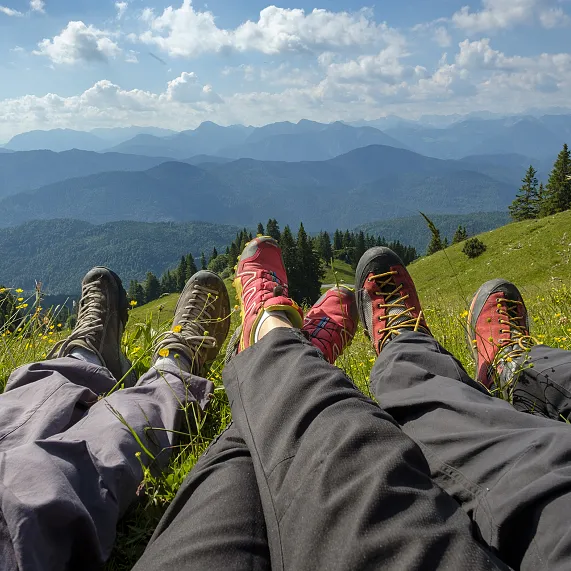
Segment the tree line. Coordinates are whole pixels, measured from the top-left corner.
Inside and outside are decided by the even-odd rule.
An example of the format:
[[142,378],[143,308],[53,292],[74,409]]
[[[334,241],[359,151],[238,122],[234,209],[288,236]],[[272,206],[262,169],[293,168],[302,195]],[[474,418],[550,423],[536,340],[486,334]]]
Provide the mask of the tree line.
[[538,182],[536,170],[531,164],[522,180],[522,185],[509,208],[510,214],[514,221],[520,221],[539,218],[559,213],[571,209],[571,153],[566,143],[555,162],[546,185]]
[[[290,295],[299,302],[314,303],[321,295],[321,284],[325,274],[325,268],[335,260],[342,260],[355,268],[362,255],[370,248],[376,246],[387,246],[394,250],[407,265],[419,256],[414,247],[406,246],[397,241],[388,243],[383,237],[367,234],[362,231],[356,232],[337,230],[331,235],[324,231],[315,236],[309,236],[301,223],[295,236],[288,224],[281,230],[277,219],[270,219],[265,226],[260,222],[257,227],[256,234],[270,236],[277,240],[280,245],[288,277]],[[160,279],[150,271],[142,283],[132,279],[128,291],[129,299],[140,305],[158,299],[162,294],[180,293],[188,280],[199,269],[192,254],[188,253],[182,257],[177,267],[164,273]],[[232,277],[239,256],[248,242],[255,238],[252,233],[245,228],[237,233],[235,240],[226,249],[224,253],[219,253],[215,248],[208,258],[203,251],[199,263],[200,269],[208,269],[217,273],[224,279]]]

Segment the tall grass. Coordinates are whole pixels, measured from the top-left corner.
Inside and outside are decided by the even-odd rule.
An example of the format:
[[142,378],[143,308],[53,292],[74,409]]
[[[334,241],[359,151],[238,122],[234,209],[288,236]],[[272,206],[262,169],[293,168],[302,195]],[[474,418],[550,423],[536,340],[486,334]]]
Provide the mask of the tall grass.
[[[196,425],[189,423],[180,430],[179,441],[173,453],[169,469],[163,475],[156,475],[145,469],[145,478],[140,488],[138,501],[119,524],[116,547],[106,569],[116,571],[129,570],[142,553],[160,518],[189,472],[213,438],[230,423],[231,412],[222,383],[222,362],[223,348],[218,359],[207,373],[207,377],[214,382],[217,388],[207,414]],[[41,299],[28,299],[30,310],[23,321],[5,326],[0,338],[0,388],[4,386],[10,372],[19,365],[43,359],[53,344],[68,334],[58,321],[57,311],[44,312],[41,308]],[[426,317],[433,334],[444,347],[457,357],[470,374],[474,374],[474,361],[465,340],[465,322],[471,291],[463,291],[459,288],[450,288],[445,292],[427,286],[419,292]],[[527,292],[525,297],[531,317],[532,333],[541,343],[571,351],[571,290],[565,283],[553,282],[553,284]],[[134,310],[123,339],[123,349],[140,375],[147,371],[151,364],[153,346],[159,336],[170,327],[177,296],[169,297]],[[372,347],[360,328],[348,350],[336,362],[364,393],[369,394],[369,377],[375,357]],[[233,311],[231,317],[231,334],[238,325],[239,312]]]

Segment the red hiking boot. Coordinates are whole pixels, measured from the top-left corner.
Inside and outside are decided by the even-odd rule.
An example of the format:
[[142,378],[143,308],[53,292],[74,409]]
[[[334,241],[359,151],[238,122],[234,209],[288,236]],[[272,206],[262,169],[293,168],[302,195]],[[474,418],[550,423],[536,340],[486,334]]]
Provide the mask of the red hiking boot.
[[303,322],[303,312],[295,302],[288,297],[288,287],[287,276],[279,246],[273,238],[263,236],[256,238],[247,244],[240,258],[237,268],[234,284],[241,307],[242,329],[238,351],[242,351],[254,343],[256,330],[264,311],[268,312],[279,311],[286,314],[293,327],[301,329]]
[[467,339],[475,360],[477,380],[489,389],[495,384],[505,397],[508,398],[517,368],[521,367],[524,356],[536,342],[529,334],[529,322],[527,310],[520,292],[515,285],[506,280],[497,279],[486,282],[476,293],[472,301],[467,320]]
[[352,290],[342,285],[331,289],[322,296],[311,309],[306,316],[302,330],[307,334],[311,343],[321,351],[329,363],[334,364],[336,360],[343,352],[353,339],[357,328],[358,318],[355,296]]
[[356,269],[356,286],[358,315],[378,355],[390,340],[406,331],[417,331],[431,335],[424,318],[419,299],[412,279],[399,257],[387,247],[376,247],[368,250],[362,257]]

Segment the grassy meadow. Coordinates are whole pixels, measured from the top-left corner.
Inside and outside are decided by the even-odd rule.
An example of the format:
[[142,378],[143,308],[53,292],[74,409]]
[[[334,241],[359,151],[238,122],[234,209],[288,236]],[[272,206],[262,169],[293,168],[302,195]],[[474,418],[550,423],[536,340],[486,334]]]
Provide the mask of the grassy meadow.
[[[477,259],[470,260],[461,252],[462,243],[415,262],[409,268],[417,286],[429,326],[437,339],[460,360],[469,372],[473,374],[474,364],[465,342],[464,324],[471,297],[481,284],[490,279],[502,277],[512,280],[523,292],[531,317],[532,335],[545,344],[571,350],[571,211],[540,220],[517,223],[480,235],[488,250]],[[106,569],[118,571],[130,569],[144,548],[158,520],[187,474],[208,444],[230,421],[230,411],[222,383],[222,358],[218,359],[207,375],[217,386],[212,405],[197,434],[185,436],[174,452],[170,470],[158,479],[148,472],[139,501],[119,525],[116,549]],[[27,331],[17,331],[0,337],[0,389],[4,386],[10,371],[21,364],[42,359],[53,343],[67,334],[54,315],[43,317],[39,313],[36,321],[31,320]],[[144,306],[132,309],[123,342],[125,351],[140,374],[149,368],[153,342],[157,335],[169,327],[177,300],[177,295],[169,295]],[[375,354],[360,328],[353,343],[337,363],[355,382],[359,388],[368,394],[368,381]],[[324,283],[354,283],[352,271],[346,264],[339,264],[335,270],[328,269]],[[239,312],[233,309],[231,333],[239,321]],[[229,280],[226,286],[234,293]]]

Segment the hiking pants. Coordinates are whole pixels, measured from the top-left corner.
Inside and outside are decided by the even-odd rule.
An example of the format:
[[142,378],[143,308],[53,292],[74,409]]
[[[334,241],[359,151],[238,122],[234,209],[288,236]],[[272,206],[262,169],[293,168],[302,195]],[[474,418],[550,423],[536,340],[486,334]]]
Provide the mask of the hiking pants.
[[[100,569],[111,552],[119,519],[136,498],[137,490],[143,478],[142,464],[159,469],[168,463],[174,430],[178,427],[184,403],[195,403],[203,409],[213,390],[213,383],[181,372],[176,365],[147,373],[134,387],[116,392],[102,399],[117,383],[107,369],[73,358],[63,358],[24,366],[11,375],[5,391],[0,397],[0,571],[51,571]],[[155,458],[154,462],[136,441],[135,433],[142,444]]]
[[[375,569],[406,570],[465,570],[508,569],[475,535],[476,530],[462,505],[431,478],[431,469],[420,447],[405,433],[387,412],[356,388],[341,370],[327,363],[320,354],[296,329],[279,328],[270,332],[261,341],[233,358],[224,370],[224,381],[232,410],[233,424],[213,443],[198,462],[167,511],[135,571],[208,570],[352,570]],[[548,422],[513,411],[524,418]],[[399,381],[408,386],[406,376]],[[562,423],[555,426],[567,430]]]

